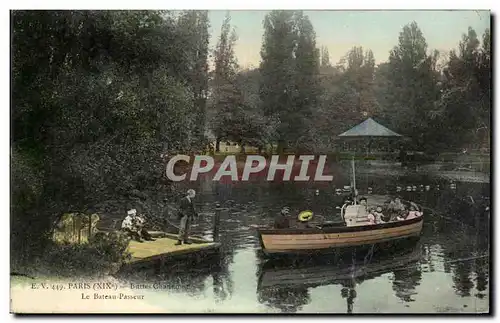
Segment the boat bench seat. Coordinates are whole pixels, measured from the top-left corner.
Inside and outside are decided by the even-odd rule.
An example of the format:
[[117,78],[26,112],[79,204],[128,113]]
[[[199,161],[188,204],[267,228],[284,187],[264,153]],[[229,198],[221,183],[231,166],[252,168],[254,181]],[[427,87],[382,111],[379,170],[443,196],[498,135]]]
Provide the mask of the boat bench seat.
[[368,213],[365,207],[359,206],[361,205],[357,205],[355,206],[351,206],[346,209],[345,212],[344,216],[345,220],[347,226],[355,226],[364,225],[368,224]]

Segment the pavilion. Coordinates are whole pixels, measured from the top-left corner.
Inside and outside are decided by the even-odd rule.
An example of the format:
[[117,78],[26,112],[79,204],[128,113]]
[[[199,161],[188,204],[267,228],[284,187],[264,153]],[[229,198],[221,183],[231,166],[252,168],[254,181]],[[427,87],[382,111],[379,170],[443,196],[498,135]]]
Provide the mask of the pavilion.
[[366,151],[368,154],[372,149],[390,151],[395,142],[405,138],[403,136],[391,130],[377,122],[371,118],[368,119],[348,130],[337,136],[343,139],[343,146],[347,150]]

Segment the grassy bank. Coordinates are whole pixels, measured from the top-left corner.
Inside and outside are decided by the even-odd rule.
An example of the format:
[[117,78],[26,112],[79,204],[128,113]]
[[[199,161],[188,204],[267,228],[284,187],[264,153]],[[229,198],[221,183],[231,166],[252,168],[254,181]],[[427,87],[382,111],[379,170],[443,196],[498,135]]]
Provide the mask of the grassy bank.
[[128,241],[123,235],[116,233],[107,234],[99,233],[94,236],[89,243],[65,243],[50,241],[42,251],[36,254],[29,255],[28,260],[21,261],[13,255],[11,266],[11,273],[21,274],[33,277],[93,277],[104,276],[114,272],[119,269],[122,263],[127,260],[130,256],[126,251],[128,245]]

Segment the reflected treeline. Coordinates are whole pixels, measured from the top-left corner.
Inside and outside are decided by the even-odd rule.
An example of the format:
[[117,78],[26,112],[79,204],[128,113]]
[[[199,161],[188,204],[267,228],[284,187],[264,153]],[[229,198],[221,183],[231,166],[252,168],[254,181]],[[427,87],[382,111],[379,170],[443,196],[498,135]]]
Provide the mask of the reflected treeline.
[[346,313],[352,313],[354,304],[357,294],[356,285],[388,273],[393,273],[394,277],[393,284],[393,289],[398,297],[407,302],[412,301],[411,295],[415,294],[415,290],[422,278],[419,267],[418,262],[422,256],[422,245],[418,244],[413,248],[397,254],[373,257],[369,261],[365,259],[361,260],[356,257],[353,264],[346,262],[342,264],[332,257],[326,257],[315,260],[310,259],[303,261],[269,261],[262,264],[259,269],[258,298],[260,302],[285,312],[296,311],[310,302],[309,288],[328,285],[341,285],[341,296],[346,302]]
[[352,315],[353,311],[354,301],[357,296],[357,293],[355,287],[355,281],[351,279],[352,280],[346,280],[340,284],[344,287],[341,290],[341,295],[343,299],[346,299],[347,309],[347,313]]
[[258,301],[263,304],[270,306],[279,310],[283,313],[295,313],[301,310],[303,306],[308,304],[311,301],[309,291],[307,287],[292,287],[288,288],[268,288],[260,290],[258,294]]
[[420,283],[422,279],[422,275],[419,264],[415,263],[412,263],[405,267],[393,270],[393,276],[392,287],[394,291],[396,296],[400,299],[405,302],[413,302],[414,300],[412,296],[417,294],[416,288]]
[[[473,252],[462,252],[464,251],[457,253],[452,257],[448,256],[452,275],[453,285],[457,295],[464,297],[464,296],[475,296],[483,299],[486,295],[486,291],[488,286],[489,266],[489,257]],[[471,292],[475,287],[476,291],[476,295],[472,295]]]
[[162,284],[161,291],[179,291],[187,294],[191,296],[196,296],[203,293],[208,289],[212,289],[216,302],[222,302],[231,298],[234,292],[234,285],[229,270],[231,258],[223,257],[210,263],[196,265],[188,267],[184,266],[168,266],[143,268],[138,271],[124,273],[116,277],[123,281],[128,283],[145,284]]
[[226,300],[231,298],[234,292],[234,283],[230,274],[229,270],[229,266],[232,261],[232,254],[231,254],[221,259],[218,267],[213,269],[211,272],[213,283],[213,291],[215,298],[216,302],[222,302]]
[[474,264],[476,275],[475,281],[477,293],[475,296],[481,299],[486,297],[487,295],[486,293],[489,288],[488,284],[489,268],[489,258],[478,258],[474,260]]
[[[453,213],[449,213],[448,216],[443,216],[435,211],[429,211],[424,227],[422,240],[424,244],[424,250],[427,255],[425,258],[430,270],[438,264],[442,263],[445,273],[451,273],[454,289],[458,296],[475,296],[481,298],[485,297],[488,287],[490,242],[489,233],[489,221],[479,221],[472,226],[460,219],[465,214]],[[430,249],[439,246],[442,257],[433,260],[431,256],[432,253]],[[472,295],[472,290],[476,288],[476,294]]]

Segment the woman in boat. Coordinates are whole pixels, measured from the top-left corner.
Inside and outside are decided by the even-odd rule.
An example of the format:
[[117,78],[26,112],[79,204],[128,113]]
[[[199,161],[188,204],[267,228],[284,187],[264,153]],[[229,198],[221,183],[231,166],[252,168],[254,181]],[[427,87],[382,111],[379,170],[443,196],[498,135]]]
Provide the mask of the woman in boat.
[[391,219],[394,220],[401,216],[406,215],[406,208],[402,202],[401,201],[400,197],[397,197],[389,203],[387,212]]
[[375,220],[376,224],[388,222],[386,221],[386,218],[382,212],[382,207],[378,206],[376,209],[375,213],[374,211]]
[[377,223],[375,214],[375,210],[374,208],[370,208],[369,212],[367,217],[368,219],[369,224],[373,225]]
[[397,220],[407,220],[417,218],[421,216],[422,214],[419,207],[416,203],[412,202],[410,202],[410,205],[409,210],[406,216],[398,216]]
[[369,210],[368,209],[367,198],[363,197],[362,196],[359,200],[359,205],[365,210],[362,210],[366,213],[364,214],[368,213]]

